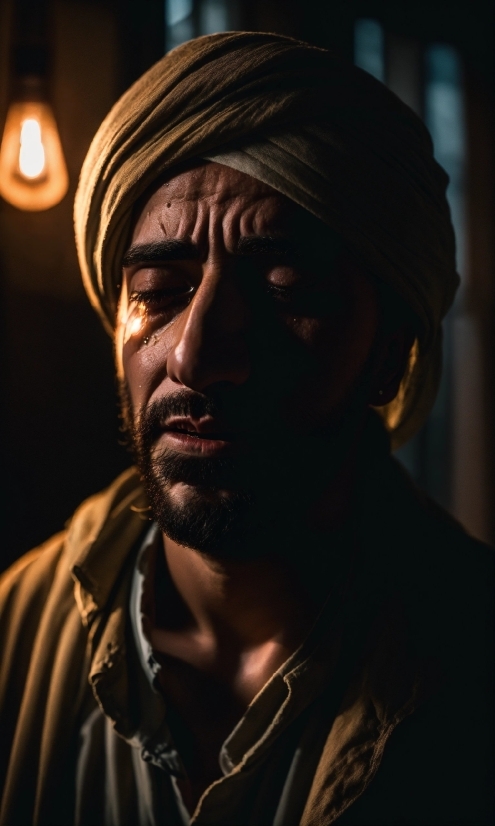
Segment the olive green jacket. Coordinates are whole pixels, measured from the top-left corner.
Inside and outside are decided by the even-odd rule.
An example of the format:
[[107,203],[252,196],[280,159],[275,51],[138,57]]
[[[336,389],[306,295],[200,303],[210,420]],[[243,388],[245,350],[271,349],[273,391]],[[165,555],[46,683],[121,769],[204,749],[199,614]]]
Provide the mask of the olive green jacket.
[[[341,699],[315,774],[301,821],[306,826],[329,824],[490,824],[493,818],[491,765],[492,747],[491,690],[492,599],[493,567],[491,550],[467,536],[459,526],[417,491],[397,464],[387,456],[370,471],[359,516],[362,551],[358,571],[345,600],[324,631],[326,649],[334,658],[335,685],[343,684]],[[22,558],[3,577],[0,584],[0,755],[1,826],[24,824],[67,824],[72,822],[77,737],[91,691],[101,702],[101,691],[112,694],[105,707],[119,733],[132,737],[126,659],[125,622],[135,552],[149,524],[145,519],[146,503],[136,470],[130,469],[107,490],[84,502],[65,530]]]

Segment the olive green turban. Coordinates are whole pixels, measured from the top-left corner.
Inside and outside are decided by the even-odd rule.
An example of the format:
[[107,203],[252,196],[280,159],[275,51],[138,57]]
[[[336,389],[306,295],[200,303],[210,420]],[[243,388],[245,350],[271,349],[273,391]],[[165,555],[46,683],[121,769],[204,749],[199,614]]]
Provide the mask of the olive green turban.
[[262,33],[230,32],[203,37],[183,44],[162,58],[121,97],[98,130],[83,166],[75,203],[75,233],[83,280],[90,299],[109,330],[114,328],[121,275],[121,260],[129,235],[133,204],[158,178],[181,162],[196,158],[216,160],[258,178],[295,201],[334,229],[371,272],[388,283],[420,318],[422,330],[412,350],[409,365],[397,398],[380,411],[396,445],[406,440],[425,421],[435,396],[441,368],[441,321],[452,302],[458,282],[455,266],[455,241],[445,194],[448,177],[433,159],[431,138],[419,118],[379,81],[326,51],[283,36]]

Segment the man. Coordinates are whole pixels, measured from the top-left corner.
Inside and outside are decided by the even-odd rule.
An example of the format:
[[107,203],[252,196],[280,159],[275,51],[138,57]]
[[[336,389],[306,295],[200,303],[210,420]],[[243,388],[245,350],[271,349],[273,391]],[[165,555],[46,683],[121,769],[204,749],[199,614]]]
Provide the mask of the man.
[[76,238],[87,292],[114,339],[124,421],[138,466],[79,508],[66,531],[19,561],[4,577],[2,592],[3,824],[430,824],[487,824],[491,822],[490,614],[491,554],[415,489],[388,452],[422,425],[434,399],[441,354],[440,324],[456,289],[453,234],[445,197],[446,176],[433,160],[431,142],[421,122],[377,81],[319,49],[272,34],[229,33],[202,38],[179,47],[150,70],[115,106],[96,136],[82,171],[75,209]]

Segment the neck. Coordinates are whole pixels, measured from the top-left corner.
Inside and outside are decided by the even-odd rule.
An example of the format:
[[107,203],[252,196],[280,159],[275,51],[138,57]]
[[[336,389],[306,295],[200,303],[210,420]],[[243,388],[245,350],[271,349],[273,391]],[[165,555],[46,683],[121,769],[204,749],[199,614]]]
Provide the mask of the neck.
[[189,625],[196,629],[198,633],[210,637],[235,639],[241,647],[247,649],[276,638],[283,644],[292,648],[295,639],[298,645],[300,636],[310,627],[315,615],[315,606],[308,591],[301,583],[292,567],[283,560],[276,558],[264,558],[245,561],[233,560],[218,560],[181,546],[164,536],[165,557],[172,582],[186,610]]

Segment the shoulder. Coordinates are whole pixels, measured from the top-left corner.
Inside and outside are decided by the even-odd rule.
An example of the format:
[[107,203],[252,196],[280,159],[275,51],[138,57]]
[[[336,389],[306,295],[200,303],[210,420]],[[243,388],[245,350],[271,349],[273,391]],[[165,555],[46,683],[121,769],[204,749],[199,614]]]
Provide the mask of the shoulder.
[[394,461],[391,480],[394,490],[394,517],[391,521],[392,529],[389,559],[397,578],[418,644],[427,653],[441,655],[453,684],[460,690],[461,684],[474,690],[476,685],[491,684],[491,667],[494,639],[494,610],[495,578],[494,549],[469,535],[459,523],[415,486],[404,471]]
[[0,578],[0,621],[4,620],[7,615],[22,612],[24,606],[31,611],[41,607],[45,601],[62,553],[67,532],[63,530],[38,547],[28,552],[15,562]]
[[460,524],[416,487],[408,475],[395,460],[386,460],[374,476],[374,485],[368,494],[367,521],[367,573],[369,581],[376,580],[384,595],[391,595],[400,607],[407,634],[407,643],[421,660],[437,663],[454,693],[464,689],[473,696],[483,685],[487,696],[492,681],[491,668],[494,640],[494,554],[492,548],[470,536]]
[[71,570],[73,560],[85,546],[94,541],[108,521],[127,504],[129,499],[134,500],[140,489],[139,479],[135,469],[131,468],[120,476],[106,489],[84,501],[75,513],[64,530],[56,534],[41,545],[25,554],[0,576],[0,638],[5,642],[6,635],[21,634],[26,624],[22,618],[29,619],[28,624],[34,633],[39,619],[50,595],[55,587],[61,599],[59,612],[63,612],[63,595],[72,594],[74,583]]
[[338,823],[432,823],[487,824],[493,822],[493,651],[494,561],[492,548],[470,536],[457,521],[420,491],[395,460],[382,466],[369,495],[370,581],[376,569],[385,597],[392,597],[370,634],[366,658],[366,686],[376,708],[391,709],[396,699],[407,697],[405,717],[402,709],[399,723],[391,732],[374,780]]
[[415,485],[407,473],[397,461],[392,459],[390,463],[390,474],[388,480],[389,495],[394,508],[394,513],[391,519],[392,528],[403,543],[416,549],[414,557],[432,573],[439,573],[441,577],[447,580],[451,575],[470,575],[482,577],[494,571],[494,549],[490,546],[470,535],[458,521]]

